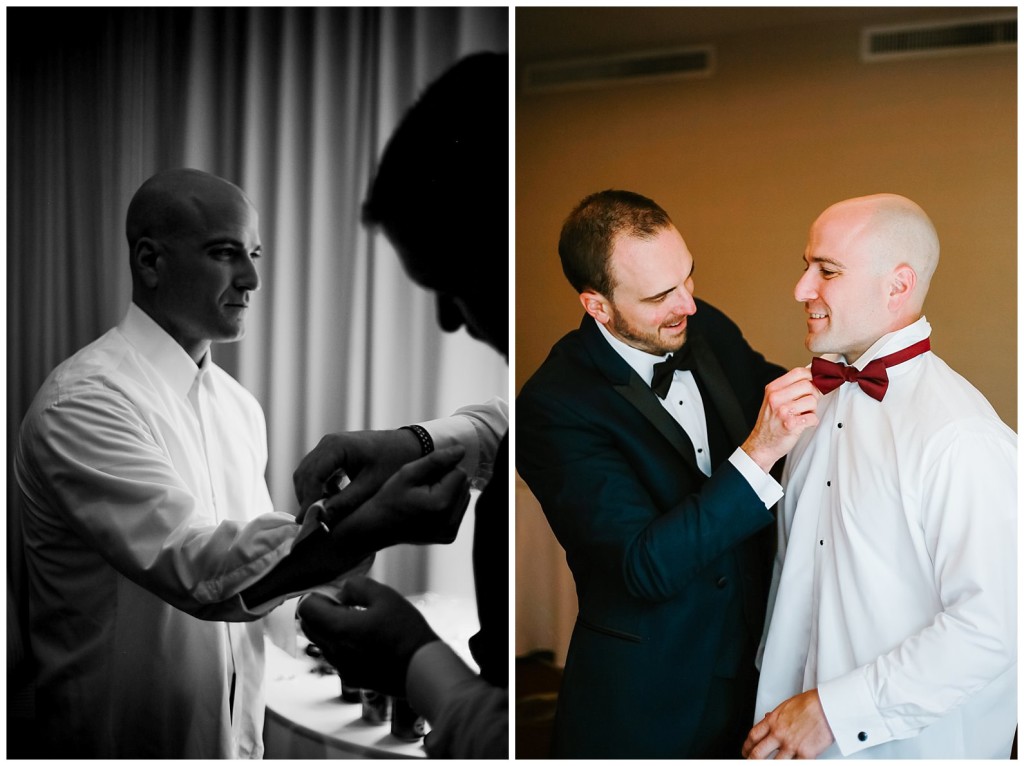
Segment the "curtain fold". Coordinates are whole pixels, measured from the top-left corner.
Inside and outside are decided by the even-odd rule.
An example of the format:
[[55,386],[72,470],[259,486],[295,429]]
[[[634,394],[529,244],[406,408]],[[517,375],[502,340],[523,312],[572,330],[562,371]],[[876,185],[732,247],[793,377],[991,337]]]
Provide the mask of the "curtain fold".
[[[21,554],[11,456],[21,418],[44,377],[56,364],[119,322],[131,293],[123,226],[128,203],[138,186],[157,170],[180,165],[201,168],[239,184],[256,204],[265,256],[260,263],[262,287],[253,297],[247,335],[240,343],[214,345],[214,359],[259,398],[267,417],[271,455],[267,479],[278,510],[295,511],[291,474],[301,458],[329,431],[394,427],[447,414],[463,404],[509,393],[505,360],[464,333],[445,338],[437,327],[432,296],[409,282],[388,242],[360,225],[361,203],[386,140],[423,88],[463,55],[480,50],[508,51],[508,8],[36,8],[7,8],[8,62],[7,340],[8,344],[8,589],[19,599]],[[433,588],[431,557],[455,567],[441,581],[472,584],[468,545],[389,551],[380,557],[373,573],[407,593]],[[443,242],[459,233],[458,209],[426,235]],[[507,241],[480,244],[505,254]]]

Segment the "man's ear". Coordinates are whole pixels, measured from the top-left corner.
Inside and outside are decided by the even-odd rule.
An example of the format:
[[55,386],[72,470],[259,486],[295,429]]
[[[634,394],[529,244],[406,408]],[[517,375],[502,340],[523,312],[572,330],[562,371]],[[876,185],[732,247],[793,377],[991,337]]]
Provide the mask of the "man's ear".
[[597,292],[592,290],[587,290],[579,294],[580,300],[586,312],[601,324],[606,324],[610,321],[611,317],[609,309],[611,304],[604,296]]
[[158,262],[161,256],[161,247],[156,241],[148,237],[141,237],[137,241],[131,255],[132,263],[135,271],[145,286],[151,289],[156,287],[159,281]]
[[917,279],[916,272],[909,264],[899,264],[890,275],[888,305],[890,311],[897,313],[903,309],[913,294]]

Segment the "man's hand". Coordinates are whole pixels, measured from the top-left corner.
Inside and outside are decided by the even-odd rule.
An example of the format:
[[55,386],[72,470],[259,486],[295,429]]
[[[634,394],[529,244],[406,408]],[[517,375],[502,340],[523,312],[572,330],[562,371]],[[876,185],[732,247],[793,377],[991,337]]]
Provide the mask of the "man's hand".
[[328,434],[323,437],[315,448],[303,458],[293,475],[293,482],[300,509],[299,521],[310,505],[326,495],[333,495],[336,487],[326,486],[329,479],[333,482],[345,475],[353,481],[343,489],[345,507],[335,506],[335,513],[355,509],[371,496],[403,465],[421,456],[421,446],[415,434],[405,429]]
[[799,366],[766,385],[764,400],[754,429],[741,447],[767,474],[773,465],[794,447],[799,436],[806,429],[818,425],[816,406],[822,394],[812,385],[810,369]]
[[302,628],[307,637],[323,651],[324,655],[339,671],[346,684],[395,696],[406,696],[405,682],[409,664],[418,649],[438,638],[419,611],[394,590],[365,577],[355,577],[345,582],[339,594],[340,605],[319,594],[310,594],[299,603],[298,612]]
[[[466,473],[457,467],[464,454],[462,446],[452,446],[432,453],[404,465],[367,501],[333,528],[332,534],[340,538],[351,535],[358,535],[363,544],[375,551],[400,543],[424,544],[451,543],[456,537],[470,499],[470,485]],[[349,502],[344,491],[324,502],[324,507],[329,515]]]
[[776,759],[814,759],[834,742],[834,736],[826,718],[816,689],[812,689],[783,702],[750,730],[741,750],[743,757],[753,759],[767,759],[777,750]]

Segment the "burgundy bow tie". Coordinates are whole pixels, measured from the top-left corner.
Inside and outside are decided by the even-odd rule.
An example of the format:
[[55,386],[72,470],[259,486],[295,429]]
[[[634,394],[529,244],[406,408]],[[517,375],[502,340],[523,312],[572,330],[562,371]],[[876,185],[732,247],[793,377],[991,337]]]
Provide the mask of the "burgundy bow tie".
[[873,360],[867,364],[863,370],[858,370],[854,367],[820,358],[814,358],[811,365],[812,381],[822,394],[827,394],[845,382],[856,382],[864,392],[878,401],[882,401],[889,383],[886,368],[897,365],[930,350],[930,341],[926,338],[898,352]]

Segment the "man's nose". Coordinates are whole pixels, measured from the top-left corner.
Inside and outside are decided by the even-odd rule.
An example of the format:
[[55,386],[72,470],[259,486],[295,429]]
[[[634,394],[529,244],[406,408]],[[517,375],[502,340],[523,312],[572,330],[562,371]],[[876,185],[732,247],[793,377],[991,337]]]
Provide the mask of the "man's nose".
[[817,297],[816,288],[815,290],[813,277],[809,269],[803,275],[796,284],[794,290],[794,297],[799,302],[807,302]]
[[691,316],[696,313],[697,308],[695,301],[691,292],[684,288],[678,291],[676,307],[674,307],[675,313],[687,316]]
[[237,289],[251,291],[255,291],[260,288],[261,282],[258,270],[256,266],[255,261],[252,257],[247,256],[241,259],[241,264],[235,277],[234,285]]

